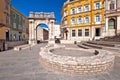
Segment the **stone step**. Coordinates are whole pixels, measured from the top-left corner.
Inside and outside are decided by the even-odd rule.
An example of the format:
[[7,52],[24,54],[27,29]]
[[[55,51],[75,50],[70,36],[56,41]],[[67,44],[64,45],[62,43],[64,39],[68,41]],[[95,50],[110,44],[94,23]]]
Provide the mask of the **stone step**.
[[82,43],[82,45],[83,45],[94,48],[98,49],[102,49],[102,47],[98,45],[91,44],[84,42],[86,43]]
[[112,44],[101,41],[90,41],[86,43],[93,44],[100,45],[108,47],[115,47],[115,44]]
[[90,44],[85,42],[81,44],[92,48],[101,49],[113,51],[115,51],[119,52],[120,50],[120,48],[112,47],[100,46],[102,45]]
[[77,45],[77,46],[84,49],[90,49],[90,47],[80,44]]

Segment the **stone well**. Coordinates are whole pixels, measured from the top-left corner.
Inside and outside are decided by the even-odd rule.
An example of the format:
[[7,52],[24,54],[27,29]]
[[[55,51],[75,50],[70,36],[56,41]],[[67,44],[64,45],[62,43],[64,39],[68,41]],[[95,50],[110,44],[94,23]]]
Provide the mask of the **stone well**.
[[[64,46],[60,45],[56,45],[52,46],[53,45],[48,45],[48,46],[41,48],[41,52],[39,53],[40,57],[40,60],[42,64],[46,66],[55,70],[64,72],[69,73],[87,74],[93,74],[109,71],[114,65],[114,61],[115,57],[111,52],[103,50],[88,49],[74,48],[67,48]],[[63,48],[69,50],[78,50],[87,51],[89,54],[89,52],[91,53],[92,52],[93,53],[97,51],[98,53],[99,51],[99,54],[91,56],[77,57],[67,56],[57,55],[52,53],[51,50],[56,49],[58,48]]]

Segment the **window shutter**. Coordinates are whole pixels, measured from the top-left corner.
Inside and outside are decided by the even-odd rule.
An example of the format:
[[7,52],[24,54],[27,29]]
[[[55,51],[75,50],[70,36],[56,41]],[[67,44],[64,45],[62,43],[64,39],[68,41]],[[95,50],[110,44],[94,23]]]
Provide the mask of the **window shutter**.
[[100,8],[102,8],[102,2],[100,2]]

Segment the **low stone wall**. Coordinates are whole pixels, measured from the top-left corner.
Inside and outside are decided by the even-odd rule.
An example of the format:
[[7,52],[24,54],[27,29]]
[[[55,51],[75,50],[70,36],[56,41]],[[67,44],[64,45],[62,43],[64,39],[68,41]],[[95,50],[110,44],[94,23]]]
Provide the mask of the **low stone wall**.
[[[64,72],[71,73],[85,74],[89,74],[93,73],[93,74],[104,72],[110,70],[114,65],[114,61],[115,57],[111,52],[103,50],[97,50],[99,53],[98,55],[87,57],[89,56],[85,57],[76,57],[66,56],[56,55],[50,52],[50,50],[57,48],[63,48],[68,49],[70,50],[74,48],[65,48],[65,46],[58,46],[56,45],[55,47],[47,46],[43,48],[41,48],[41,52],[39,53],[40,57],[40,59],[41,63],[42,63],[46,66],[53,69]],[[86,49],[88,50],[82,49],[79,50],[84,50],[89,52],[93,51],[92,52],[96,51],[92,49]],[[74,50],[76,50],[75,48]]]
[[16,51],[20,51],[25,49],[29,49],[27,48],[31,49],[34,45],[26,44],[25,45],[15,46],[14,49]]
[[76,41],[68,40],[60,40],[61,44],[74,44],[75,42]]
[[15,41],[11,42],[6,42],[7,46],[9,47],[13,47],[21,45],[26,44],[26,41]]

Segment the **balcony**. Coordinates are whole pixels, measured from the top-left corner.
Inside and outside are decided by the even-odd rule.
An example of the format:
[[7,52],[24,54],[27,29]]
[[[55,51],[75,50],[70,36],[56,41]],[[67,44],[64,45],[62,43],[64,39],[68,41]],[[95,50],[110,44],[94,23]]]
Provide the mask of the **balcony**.
[[115,9],[111,10],[106,10],[106,14],[112,13],[116,13],[118,11]]

